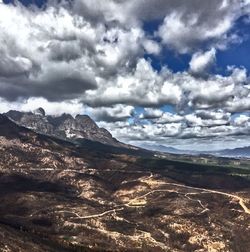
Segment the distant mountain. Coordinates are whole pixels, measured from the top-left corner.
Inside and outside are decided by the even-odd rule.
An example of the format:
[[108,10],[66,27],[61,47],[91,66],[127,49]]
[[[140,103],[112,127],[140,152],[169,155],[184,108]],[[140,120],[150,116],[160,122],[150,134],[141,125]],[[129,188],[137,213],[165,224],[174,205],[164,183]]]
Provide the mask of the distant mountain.
[[145,144],[140,146],[141,147],[152,151],[156,151],[161,152],[180,155],[182,154],[189,155],[209,155],[227,157],[241,157],[250,158],[250,146],[246,147],[232,149],[228,149],[216,151],[201,151],[183,150],[167,146],[161,145]]
[[231,157],[249,157],[250,159],[250,146],[245,147],[232,149],[227,149],[216,152],[214,154],[222,156]]
[[5,113],[6,116],[19,125],[33,130],[38,133],[54,136],[64,139],[77,140],[81,139],[85,139],[98,142],[109,145],[121,147],[125,147],[126,145],[113,138],[110,132],[103,128],[99,128],[95,122],[87,115],[78,115],[74,118],[69,114],[63,114],[60,116],[47,116],[45,111],[43,108],[39,108],[32,112],[21,112],[13,110]]
[[186,150],[182,150],[172,147],[161,145],[156,145],[146,144],[141,146],[142,147],[149,150],[155,151],[168,153],[173,154],[187,154],[191,155],[193,154],[197,154],[197,152],[193,151]]

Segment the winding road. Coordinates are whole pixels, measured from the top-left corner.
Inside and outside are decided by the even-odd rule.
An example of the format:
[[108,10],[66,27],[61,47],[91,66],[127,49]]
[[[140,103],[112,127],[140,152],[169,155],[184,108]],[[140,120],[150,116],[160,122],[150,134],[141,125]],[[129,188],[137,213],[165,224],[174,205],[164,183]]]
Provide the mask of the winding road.
[[219,191],[207,189],[200,188],[188,186],[183,185],[174,183],[164,183],[167,185],[173,185],[179,187],[190,189],[196,190],[208,193],[218,194],[226,196],[237,200],[242,209],[243,209],[245,213],[250,215],[250,209],[246,206],[245,201],[242,197],[232,194]]
[[[145,198],[149,195],[159,192],[172,192],[181,193],[175,190],[167,189],[156,189],[139,196],[138,196],[132,199],[127,203],[116,206],[116,208],[102,212],[102,213],[84,216],[80,216],[80,215],[74,212],[66,211],[59,211],[62,212],[67,212],[75,215],[77,218],[82,219],[86,219],[97,218],[102,217],[108,214],[113,213],[124,210],[124,207],[141,207],[146,206],[147,202],[140,204],[136,204],[139,200]],[[167,183],[166,181],[165,185],[168,185],[183,188],[190,189],[203,192],[204,193],[209,193],[222,195],[237,200],[238,204],[240,205],[244,212],[245,213],[250,215],[250,209],[246,206],[245,201],[243,198],[237,195],[232,194],[214,190],[200,188],[188,186],[180,184],[172,183]],[[190,199],[190,200],[197,201],[204,210],[202,212],[209,210],[208,208],[204,206],[200,200],[196,200],[189,197],[187,196],[194,193],[182,193],[186,197]],[[152,178],[151,174],[149,178]]]
[[[132,199],[127,203],[119,205],[112,209],[107,211],[102,212],[102,213],[85,216],[81,216],[78,214],[73,212],[67,211],[59,211],[62,212],[66,212],[71,213],[77,216],[77,218],[82,219],[88,219],[101,217],[111,213],[113,213],[117,211],[121,211],[126,207],[142,207],[147,204],[145,200],[145,204],[134,204],[139,200],[145,198],[149,195],[150,195],[157,192],[173,192],[180,193],[175,190],[167,189],[156,189],[139,196],[138,196],[133,199]],[[187,186],[182,184],[163,182],[161,182],[161,185],[168,185],[183,188],[199,191],[205,193],[217,194],[229,197],[236,200],[245,213],[250,215],[250,209],[246,206],[244,198],[240,197],[240,196],[220,191],[189,186]],[[138,179],[142,182],[147,182],[155,176],[151,173],[150,172],[150,176],[142,179]],[[204,210],[204,211],[209,210],[209,209],[204,206],[200,200],[195,200],[196,201],[197,201]],[[78,173],[85,173],[84,171],[72,170],[65,170],[68,171]],[[51,171],[54,169],[50,168],[46,168],[42,169],[39,170],[42,170]],[[185,196],[191,200],[194,200],[186,195],[189,195],[193,193],[186,193]],[[143,171],[138,171],[136,172],[140,173]],[[122,172],[122,169],[118,171]]]

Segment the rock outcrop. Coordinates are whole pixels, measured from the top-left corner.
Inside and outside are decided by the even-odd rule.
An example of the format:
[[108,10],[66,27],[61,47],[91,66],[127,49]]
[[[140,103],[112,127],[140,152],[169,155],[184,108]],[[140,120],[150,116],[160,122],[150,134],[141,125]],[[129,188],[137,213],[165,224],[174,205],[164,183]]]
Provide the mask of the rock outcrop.
[[13,121],[19,125],[33,130],[38,133],[49,135],[65,139],[76,140],[85,139],[119,147],[125,147],[126,145],[121,143],[114,138],[112,136],[110,132],[103,128],[99,128],[97,124],[87,115],[77,115],[75,118],[69,114],[63,114],[59,116],[52,116],[46,115],[44,108],[39,108],[32,112],[21,112],[12,110],[4,114]]

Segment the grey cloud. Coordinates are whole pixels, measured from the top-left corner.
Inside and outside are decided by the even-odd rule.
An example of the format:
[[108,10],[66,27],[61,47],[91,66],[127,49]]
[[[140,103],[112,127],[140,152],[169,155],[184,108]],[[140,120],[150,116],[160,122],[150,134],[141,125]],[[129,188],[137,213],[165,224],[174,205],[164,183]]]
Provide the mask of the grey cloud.
[[215,63],[216,59],[216,51],[213,47],[212,49],[206,52],[202,53],[203,52],[198,52],[194,54],[193,55],[191,60],[189,64],[190,68],[190,72],[195,75],[199,77],[204,77],[208,76],[210,70]]
[[93,118],[97,121],[112,122],[126,121],[128,118],[132,117],[134,111],[134,107],[130,106],[117,105],[110,107],[103,107],[92,109],[94,108],[89,108],[88,111]]
[[92,23],[106,23],[107,26],[110,25],[132,28],[130,27],[142,26],[144,22],[155,20],[159,21],[164,20],[155,36],[159,36],[164,44],[180,53],[195,51],[205,43],[209,49],[212,45],[217,48],[224,49],[228,44],[242,42],[238,35],[230,32],[234,26],[236,20],[241,16],[249,12],[249,2],[246,0],[240,2],[237,0],[222,0],[200,1],[194,0],[186,1],[184,5],[183,0],[157,0],[153,1],[149,0],[129,0],[125,1],[111,0],[103,2],[96,0],[80,0],[73,3],[73,11],[79,15],[83,16]]
[[[230,113],[221,110],[217,111],[211,110],[207,111],[201,110],[183,117],[179,117],[179,122],[175,121],[162,124],[160,123],[156,123],[150,124],[144,121],[145,119],[142,115],[140,118],[141,120],[139,124],[128,124],[128,122],[121,122],[117,123],[103,122],[101,125],[112,131],[117,138],[126,141],[144,141],[160,143],[166,143],[172,139],[178,142],[179,140],[188,141],[191,139],[195,143],[201,139],[205,141],[211,140],[217,142],[217,139],[223,137],[226,139],[231,137],[231,139],[250,134],[250,123],[249,116],[241,116],[233,120],[232,119]],[[165,111],[161,117],[164,118]],[[177,115],[173,115],[173,117],[177,117]],[[158,122],[161,118],[157,118]],[[155,119],[149,119],[154,121]]]
[[[13,99],[20,97],[35,96],[42,96],[50,100],[61,100],[81,97],[85,91],[97,88],[98,84],[94,78],[104,78],[104,81],[125,71],[129,72],[136,64],[138,58],[143,55],[144,51],[143,45],[146,38],[143,30],[139,27],[134,27],[129,29],[115,25],[106,27],[104,22],[93,24],[89,22],[87,17],[74,14],[72,10],[66,4],[66,8],[61,5],[50,6],[42,12],[31,8],[27,9],[19,5],[15,6],[0,4],[0,13],[6,13],[6,15],[0,15],[0,28],[4,31],[0,36],[0,50],[5,57],[1,57],[0,66],[1,88],[3,91],[1,94],[4,98]],[[152,42],[150,50],[156,52],[157,48],[157,44]],[[21,77],[17,84],[15,76],[26,75]],[[9,93],[12,87],[12,94]],[[9,83],[9,87],[5,86]]]
[[194,113],[202,119],[209,120],[207,119],[216,120],[229,120],[231,114],[229,113],[227,113],[222,110],[216,111],[203,110],[199,110]]
[[47,115],[60,115],[64,113],[68,113],[74,116],[78,114],[87,113],[87,111],[85,107],[80,103],[76,100],[59,102],[50,102],[47,100],[43,98],[38,98],[32,97],[34,98],[30,98],[23,100],[19,100],[11,102],[10,102],[5,99],[0,98],[0,113],[8,112],[10,110],[26,111],[27,112],[33,111],[37,108],[42,106],[44,110],[45,110]]
[[197,1],[188,1],[188,3],[184,5],[182,1],[176,1],[176,7],[168,14],[166,16],[163,23],[159,29],[158,34],[162,39],[165,44],[181,53],[185,53],[196,50],[203,44],[212,45],[219,48],[225,47],[227,43],[233,40],[227,35],[234,25],[234,23],[244,12],[244,7],[246,10],[249,5],[248,1],[242,1],[240,4],[238,0],[224,1],[219,1],[215,0],[211,1]]
[[245,97],[233,97],[235,98],[228,101],[226,101],[225,108],[228,111],[233,113],[234,112],[238,112],[249,111],[250,109],[250,96],[248,95]]
[[126,69],[118,74],[111,77],[107,80],[103,78],[98,78],[98,89],[91,91],[87,91],[82,100],[89,105],[94,107],[103,106],[110,106],[116,104],[123,104],[136,106],[153,107],[158,108],[166,104],[171,104],[175,105],[178,112],[186,113],[190,109],[215,109],[213,110],[224,109],[230,112],[236,111],[240,112],[249,109],[249,104],[248,99],[250,91],[249,86],[245,83],[249,82],[246,74],[245,69],[239,70],[234,68],[231,74],[227,76],[217,75],[208,75],[207,78],[198,78],[187,72],[173,73],[165,67],[161,72],[156,72],[148,61],[143,59],[139,59],[135,67],[130,72]]
[[45,81],[34,81],[27,78],[12,78],[11,80],[7,79],[0,78],[0,90],[1,96],[9,100],[15,101],[19,98],[40,97],[44,97],[51,101],[61,101],[66,100],[73,99],[84,93],[88,89],[92,89],[96,87],[95,79],[82,78],[76,75],[77,76],[71,76],[67,77],[67,76],[59,78],[53,80],[49,79]]
[[[172,137],[176,139],[189,138],[199,138],[240,135],[249,133],[249,122],[240,123],[232,122],[230,113],[250,110],[250,85],[247,71],[243,68],[229,67],[229,76],[213,75],[208,70],[216,62],[215,49],[225,49],[228,44],[239,39],[231,31],[237,19],[246,12],[247,2],[241,0],[241,6],[237,0],[190,1],[172,0],[138,0],[118,1],[80,0],[73,2],[72,8],[66,3],[54,5],[49,2],[48,7],[41,11],[0,4],[0,50],[1,54],[0,65],[0,96],[13,101],[21,98],[23,103],[29,98],[41,102],[37,97],[45,97],[47,105],[53,113],[52,104],[62,108],[59,104],[73,104],[69,111],[86,109],[98,122],[109,129],[119,138],[164,141]],[[194,53],[190,65],[190,69],[182,72],[174,73],[165,66],[159,71],[154,70],[150,62],[143,58],[145,52],[158,55],[163,45],[180,53]],[[141,125],[129,125],[127,119],[131,117],[135,106],[147,107],[141,118]],[[150,20],[162,21],[157,33],[149,35],[143,29],[143,23]],[[173,114],[161,111],[160,107],[171,103],[179,114]],[[158,35],[163,41],[159,44]],[[89,104],[87,108],[82,104]]]
[[[149,39],[141,27],[140,20],[150,20],[156,18],[158,13],[160,17],[177,14],[181,22],[194,18],[194,27],[198,19],[209,30],[211,18],[225,15],[225,19],[230,15],[238,15],[238,8],[233,0],[227,5],[225,1],[213,1],[209,3],[193,1],[184,5],[179,1],[128,1],[111,1],[106,2],[83,0],[74,2],[73,10],[67,5],[50,6],[42,12],[34,11],[20,7],[0,5],[0,12],[6,13],[5,19],[1,16],[0,28],[5,31],[0,37],[0,48],[9,57],[0,66],[1,82],[1,95],[9,99],[32,96],[42,96],[50,100],[59,100],[80,98],[84,103],[94,107],[105,106],[109,107],[118,104],[137,106],[158,107],[167,104],[177,105],[182,109],[189,106],[193,108],[215,108],[229,106],[236,98],[241,99],[247,97],[249,91],[243,86],[247,81],[241,82],[245,78],[243,71],[234,71],[230,78],[219,76],[209,76],[207,80],[201,80],[185,72],[175,74],[165,68],[160,72],[156,72],[149,63],[142,58],[145,45],[152,53],[157,53],[160,47],[156,42]],[[213,52],[211,57],[201,63],[194,57],[191,69],[200,72],[206,71],[213,59]],[[196,7],[195,17],[190,16],[191,10]],[[215,7],[222,7],[212,13],[208,11]],[[132,24],[129,28],[123,25],[125,21]],[[15,75],[23,75],[17,82]],[[91,22],[90,18],[96,18],[97,22]],[[197,56],[205,58],[206,54]],[[5,27],[12,27],[8,31]],[[190,31],[186,35],[194,34]],[[180,40],[175,39],[175,44]],[[10,47],[5,46],[10,43]],[[171,29],[167,33],[171,33]]]
[[32,61],[26,58],[18,56],[16,57],[12,57],[8,55],[4,54],[6,53],[2,51],[2,53],[0,50],[0,76],[7,77],[18,76],[25,75],[29,74],[29,73],[32,68]]
[[162,117],[163,113],[163,111],[159,109],[146,108],[144,112],[145,113],[143,113],[138,117],[141,119],[157,119]]
[[126,70],[118,75],[114,76],[107,81],[104,79],[99,78],[99,88],[95,91],[87,91],[84,96],[83,101],[90,105],[95,107],[102,106],[108,106],[114,104],[124,104],[136,106],[137,105],[149,107],[159,107],[167,103],[176,104],[181,100],[182,93],[181,89],[178,84],[168,82],[164,80],[163,75],[159,74],[154,70],[149,62],[144,59],[139,59],[137,63],[135,68],[130,71]]
[[79,43],[73,41],[67,42],[69,41],[65,41],[60,43],[58,42],[52,42],[49,46],[50,56],[49,56],[51,60],[56,61],[67,61],[65,62],[73,61],[81,57],[82,51],[81,53],[81,49]]

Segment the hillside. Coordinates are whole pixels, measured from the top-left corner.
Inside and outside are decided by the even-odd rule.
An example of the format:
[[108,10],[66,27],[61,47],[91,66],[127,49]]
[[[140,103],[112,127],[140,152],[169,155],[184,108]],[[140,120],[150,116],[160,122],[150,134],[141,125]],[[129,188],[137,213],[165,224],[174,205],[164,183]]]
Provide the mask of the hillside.
[[154,153],[142,150],[136,150],[106,145],[97,142],[85,141],[78,144],[35,132],[17,125],[4,116],[0,116],[0,247],[8,251],[34,252],[51,251],[188,251],[240,251],[247,252],[250,245],[249,240],[250,204],[250,170],[187,163],[156,157]]

